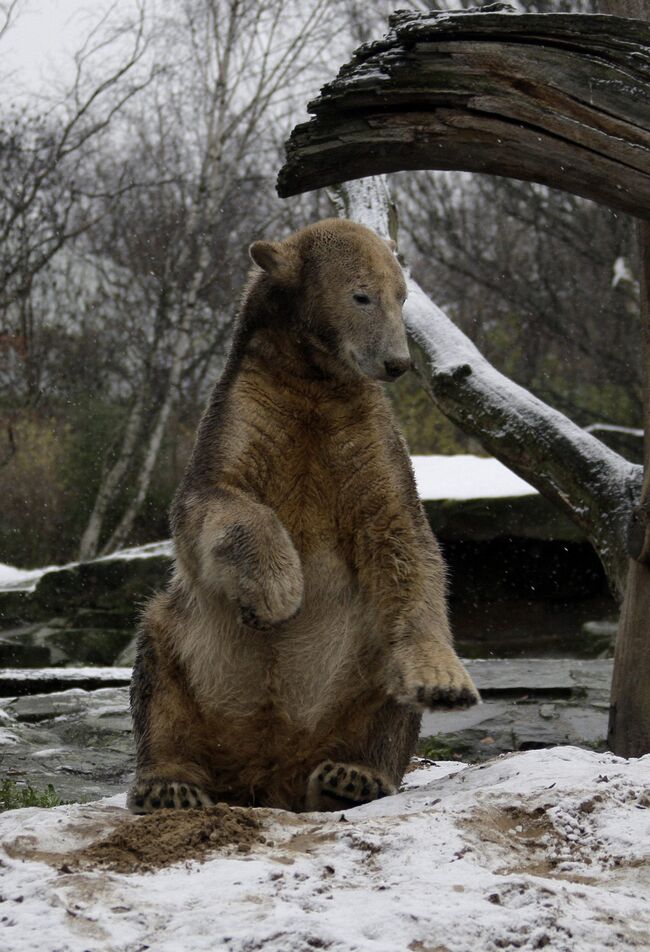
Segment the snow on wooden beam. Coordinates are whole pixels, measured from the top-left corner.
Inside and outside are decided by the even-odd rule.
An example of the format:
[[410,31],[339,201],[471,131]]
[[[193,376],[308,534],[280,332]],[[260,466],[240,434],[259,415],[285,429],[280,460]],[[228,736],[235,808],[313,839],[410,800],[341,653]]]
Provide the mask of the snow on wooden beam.
[[381,40],[362,46],[309,107],[313,119],[295,127],[287,144],[287,160],[279,175],[278,192],[283,196],[383,172],[413,169],[451,169],[494,174],[533,181],[581,195],[617,210],[650,220],[650,23],[605,15],[551,14],[539,15],[504,12],[505,4],[493,4],[487,12],[461,12],[424,15],[401,11],[389,18],[390,32]]

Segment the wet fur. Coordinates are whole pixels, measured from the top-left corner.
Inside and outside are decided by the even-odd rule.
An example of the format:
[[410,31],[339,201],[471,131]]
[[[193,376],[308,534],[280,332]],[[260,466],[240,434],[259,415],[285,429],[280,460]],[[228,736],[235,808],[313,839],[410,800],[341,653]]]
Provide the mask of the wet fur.
[[[320,801],[314,787],[323,761],[361,766],[378,772],[376,790],[393,790],[399,783],[417,740],[421,707],[462,706],[476,701],[476,691],[453,651],[446,614],[444,566],[415,490],[409,458],[380,384],[356,371],[345,356],[351,339],[367,361],[379,360],[388,340],[397,340],[395,300],[403,294],[403,276],[392,254],[373,233],[347,222],[329,221],[302,230],[285,243],[263,247],[258,255],[270,273],[256,269],[245,293],[228,362],[199,427],[195,450],[171,510],[177,562],[170,588],[151,602],[144,617],[132,686],[132,704],[138,755],[137,779],[129,799],[132,809],[146,799],[152,784],[193,783],[215,800],[299,809],[333,808],[325,790]],[[378,335],[362,332],[341,296],[358,281],[376,282]]]

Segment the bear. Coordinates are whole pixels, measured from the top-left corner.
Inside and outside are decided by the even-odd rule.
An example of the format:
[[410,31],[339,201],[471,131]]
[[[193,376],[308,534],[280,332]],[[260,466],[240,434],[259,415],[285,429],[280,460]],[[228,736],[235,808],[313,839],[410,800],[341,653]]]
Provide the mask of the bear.
[[167,590],[153,597],[142,616],[130,697],[138,763],[126,805],[137,814],[164,808],[198,808],[224,801],[232,805],[281,808],[298,812],[337,810],[395,793],[416,746],[423,709],[467,707],[479,701],[479,694],[454,650],[447,614],[445,565],[416,491],[409,455],[382,384],[395,380],[412,366],[402,313],[407,288],[393,245],[363,226],[341,218],[312,223],[281,241],[255,241],[249,251],[254,265],[241,301],[228,359],[199,425],[194,449],[170,510],[176,564]]

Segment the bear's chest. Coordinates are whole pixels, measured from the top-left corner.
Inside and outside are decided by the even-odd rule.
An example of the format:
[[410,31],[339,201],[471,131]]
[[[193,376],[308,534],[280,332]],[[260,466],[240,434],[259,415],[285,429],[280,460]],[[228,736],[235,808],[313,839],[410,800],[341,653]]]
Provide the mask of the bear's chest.
[[292,537],[302,555],[322,550],[338,550],[344,557],[369,517],[369,502],[389,493],[391,471],[380,436],[369,426],[351,425],[336,429],[317,420],[311,426],[297,427],[275,448],[268,478],[260,488],[262,500],[276,512]]

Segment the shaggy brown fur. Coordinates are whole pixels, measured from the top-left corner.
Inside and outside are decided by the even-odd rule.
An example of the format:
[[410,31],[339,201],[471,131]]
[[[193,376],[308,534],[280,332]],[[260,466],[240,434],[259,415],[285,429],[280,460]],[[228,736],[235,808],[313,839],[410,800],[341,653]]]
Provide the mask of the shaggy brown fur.
[[168,591],[151,601],[144,619],[131,691],[138,756],[137,778],[128,803],[136,811],[217,801],[303,809],[331,809],[394,792],[415,746],[422,707],[453,707],[474,704],[479,696],[454,651],[446,615],[444,566],[416,493],[408,455],[378,380],[393,379],[410,365],[401,311],[406,291],[402,272],[389,246],[362,225],[330,219],[305,228],[281,243],[257,242],[250,249],[256,265],[243,299],[229,360],[200,425],[194,452],[172,508],[177,570]]

